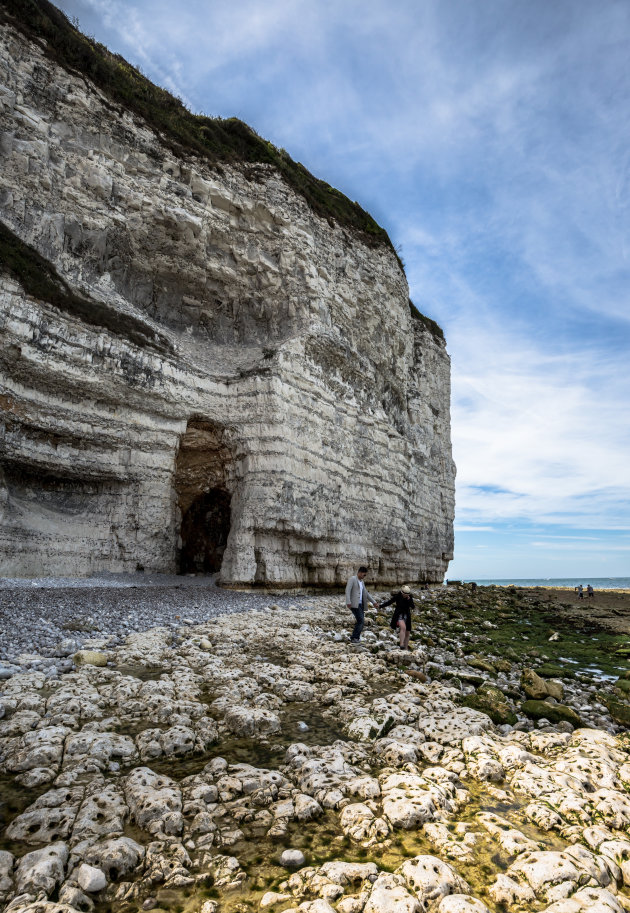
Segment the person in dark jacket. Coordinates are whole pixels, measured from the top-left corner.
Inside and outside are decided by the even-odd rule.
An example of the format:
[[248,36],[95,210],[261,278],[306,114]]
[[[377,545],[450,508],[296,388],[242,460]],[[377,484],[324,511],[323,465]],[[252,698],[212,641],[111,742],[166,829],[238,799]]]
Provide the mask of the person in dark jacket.
[[395,604],[395,609],[390,624],[393,630],[398,630],[399,635],[400,649],[409,650],[409,640],[411,629],[411,610],[415,607],[409,586],[403,586],[399,592],[389,600],[381,603],[381,608],[387,607],[388,605]]

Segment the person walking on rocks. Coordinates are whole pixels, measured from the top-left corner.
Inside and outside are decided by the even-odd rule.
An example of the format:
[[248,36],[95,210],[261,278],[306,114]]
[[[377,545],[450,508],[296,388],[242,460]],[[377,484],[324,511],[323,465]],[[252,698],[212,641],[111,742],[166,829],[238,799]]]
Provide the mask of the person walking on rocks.
[[395,604],[395,609],[390,622],[390,625],[394,631],[398,629],[400,649],[409,650],[409,640],[411,629],[411,611],[415,606],[410,587],[405,585],[401,590],[390,599],[380,604],[382,609],[392,604]]
[[355,575],[348,580],[346,588],[346,605],[352,612],[356,621],[351,637],[351,643],[358,643],[364,626],[364,619],[365,609],[369,600],[378,606],[378,602],[367,590],[363,582],[368,570],[366,566],[361,566]]

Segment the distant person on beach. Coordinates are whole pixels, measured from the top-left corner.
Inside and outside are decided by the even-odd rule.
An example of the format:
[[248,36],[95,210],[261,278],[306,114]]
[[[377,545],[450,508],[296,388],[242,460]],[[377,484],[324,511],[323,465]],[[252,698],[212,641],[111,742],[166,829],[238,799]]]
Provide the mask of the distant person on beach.
[[356,623],[351,636],[351,643],[359,643],[362,630],[364,626],[364,615],[368,600],[378,606],[378,602],[369,593],[366,588],[363,581],[368,571],[368,567],[360,566],[356,575],[352,576],[348,581],[346,588],[346,605],[352,612],[355,618]]
[[581,584],[575,588],[579,599],[583,599],[583,585]]
[[587,586],[587,594],[588,598],[594,598],[594,590],[590,582]]
[[409,640],[411,629],[411,611],[415,606],[410,587],[405,585],[401,590],[390,599],[382,603],[380,607],[383,608],[395,603],[395,609],[390,624],[393,630],[398,629],[400,649],[409,650]]

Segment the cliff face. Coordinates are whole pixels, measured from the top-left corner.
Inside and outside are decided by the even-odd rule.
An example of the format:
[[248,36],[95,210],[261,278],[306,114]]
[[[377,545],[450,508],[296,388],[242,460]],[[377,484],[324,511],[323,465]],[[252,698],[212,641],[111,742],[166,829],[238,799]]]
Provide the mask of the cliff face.
[[[356,234],[316,215],[271,165],[215,167],[192,155],[178,155],[140,119],[116,106],[85,78],[50,62],[40,46],[5,24],[0,45],[0,218],[11,232],[28,277],[4,260],[0,297],[0,574],[84,574],[99,570],[216,570],[225,584],[326,585],[342,583],[358,563],[367,563],[380,582],[442,578],[451,555],[454,475],[450,444],[449,363],[443,340],[410,315],[406,278],[393,252],[384,244],[370,247]],[[36,291],[46,263],[53,295]]]

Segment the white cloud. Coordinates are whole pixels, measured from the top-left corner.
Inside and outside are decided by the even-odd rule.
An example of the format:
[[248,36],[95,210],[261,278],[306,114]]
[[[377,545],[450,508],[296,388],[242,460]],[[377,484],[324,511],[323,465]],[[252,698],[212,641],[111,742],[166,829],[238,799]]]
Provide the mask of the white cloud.
[[[617,543],[613,542],[602,542],[594,546],[589,544],[587,550],[589,555],[597,554],[598,552],[602,552],[606,554],[616,552],[630,552],[630,544]],[[580,549],[575,544],[561,543],[554,547],[554,551],[559,552],[567,551],[573,554]],[[549,541],[533,541],[529,544],[534,548],[549,548]]]
[[[630,500],[630,484],[627,455],[630,449],[630,391],[623,375],[617,374],[621,364],[607,366],[597,356],[585,367],[581,355],[554,360],[507,332],[494,335],[480,330],[469,332],[464,340],[455,337],[452,420],[455,458],[458,465],[458,517],[490,522],[497,517],[522,517],[533,521],[562,522],[600,529],[624,520]],[[463,373],[457,365],[467,365]]]
[[487,532],[494,532],[496,527],[490,526],[469,526],[461,524],[455,523],[454,528],[455,532],[472,532],[476,533]]

